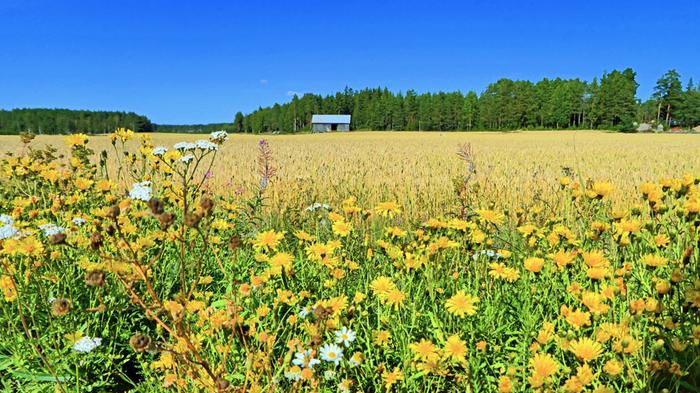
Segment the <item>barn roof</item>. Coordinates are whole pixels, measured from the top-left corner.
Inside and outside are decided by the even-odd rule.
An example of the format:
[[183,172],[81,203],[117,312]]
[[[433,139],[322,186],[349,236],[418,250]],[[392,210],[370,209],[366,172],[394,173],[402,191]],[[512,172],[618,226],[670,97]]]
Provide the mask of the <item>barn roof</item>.
[[327,115],[314,114],[312,117],[311,123],[331,123],[346,124],[350,124],[351,120],[351,115]]

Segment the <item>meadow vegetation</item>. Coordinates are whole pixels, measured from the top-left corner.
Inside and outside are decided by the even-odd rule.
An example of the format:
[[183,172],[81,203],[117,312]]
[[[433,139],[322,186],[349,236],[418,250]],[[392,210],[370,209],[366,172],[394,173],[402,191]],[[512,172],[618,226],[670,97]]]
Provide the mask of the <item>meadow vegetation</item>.
[[359,133],[258,138],[215,132],[205,138],[139,134],[121,128],[111,135],[0,139],[8,155],[3,159],[0,182],[0,317],[5,334],[0,337],[0,380],[7,391],[211,391],[228,392],[299,391],[523,392],[528,391],[600,392],[697,391],[700,384],[700,250],[700,146],[694,135],[632,135],[586,132],[555,132],[503,134],[421,133]]

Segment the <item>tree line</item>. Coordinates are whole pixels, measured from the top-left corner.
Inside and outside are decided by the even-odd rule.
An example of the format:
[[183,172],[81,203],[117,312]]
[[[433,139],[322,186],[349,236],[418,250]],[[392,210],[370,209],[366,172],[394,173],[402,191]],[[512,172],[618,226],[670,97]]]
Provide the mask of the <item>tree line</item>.
[[258,109],[248,114],[236,113],[233,125],[235,131],[256,133],[273,132],[295,132],[309,130],[312,114],[352,114],[351,128],[357,130],[504,130],[527,129],[595,129],[632,130],[638,122],[657,122],[667,127],[678,126],[692,127],[700,123],[700,87],[695,87],[691,79],[685,90],[681,88],[680,75],[673,69],[660,78],[651,98],[643,102],[636,98],[638,85],[634,69],[609,71],[589,82],[579,79],[545,79],[535,82],[519,80],[502,79],[490,84],[480,95],[473,91],[460,92],[417,93],[413,90],[394,93],[385,88],[345,89],[332,95],[305,94],[300,97],[296,95],[289,102]]
[[81,132],[90,133],[106,133],[114,131],[116,128],[123,127],[142,132],[154,130],[154,124],[145,116],[130,112],[53,109],[36,108],[29,109],[0,110],[0,134],[17,134],[21,132],[32,132],[38,134],[57,134]]
[[305,94],[300,97],[296,95],[288,102],[258,109],[246,115],[236,112],[233,123],[219,123],[192,125],[166,125],[153,123],[145,116],[130,112],[53,109],[24,109],[0,110],[0,134],[15,134],[28,131],[40,134],[51,134],[80,132],[91,133],[109,133],[120,126],[141,132],[153,131],[206,133],[222,129],[231,132],[263,133],[268,132],[297,132],[310,130],[312,114],[352,114],[351,128],[357,130],[504,130],[527,129],[597,129],[630,130],[642,122],[662,125],[666,128],[677,126],[688,128],[700,125],[700,85],[696,86],[691,79],[683,86],[680,73],[671,69],[658,79],[652,96],[645,101],[637,100],[636,73],[630,68],[621,71],[614,70],[588,82],[580,79],[545,79],[535,82],[521,80],[501,79],[489,85],[484,91],[421,93],[411,90],[394,93],[385,88],[345,89],[332,95]]

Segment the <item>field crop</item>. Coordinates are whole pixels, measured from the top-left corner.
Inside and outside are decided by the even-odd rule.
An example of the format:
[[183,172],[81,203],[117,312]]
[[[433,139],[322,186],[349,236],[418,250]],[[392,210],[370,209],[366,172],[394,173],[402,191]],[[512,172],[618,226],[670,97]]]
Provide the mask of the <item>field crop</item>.
[[495,392],[595,392],[700,391],[700,141],[693,135],[635,135],[589,132],[468,133],[358,133],[294,136],[206,135],[138,135],[122,129],[109,136],[1,137],[2,148],[13,153],[3,159],[0,180],[0,319],[5,333],[0,338],[0,381],[7,391],[203,391],[226,392],[308,391]]
[[[556,179],[563,175],[562,168],[569,168],[583,179],[614,180],[616,189],[610,197],[615,205],[625,206],[638,201],[637,188],[640,183],[687,173],[696,173],[700,167],[700,138],[696,135],[645,134],[641,135],[587,131],[552,131],[515,133],[406,132],[361,132],[306,135],[272,135],[263,137],[274,147],[277,174],[268,191],[269,205],[279,209],[289,208],[302,209],[316,202],[336,205],[350,195],[355,196],[361,204],[370,206],[386,200],[395,200],[404,207],[402,214],[423,219],[445,213],[446,207],[454,203],[454,178],[463,176],[464,164],[453,156],[459,144],[472,143],[478,165],[473,181],[480,184],[490,203],[509,208],[533,205],[535,196],[550,199],[558,186]],[[261,138],[253,135],[232,135],[211,170],[211,188],[221,193],[244,192],[247,197],[253,194],[258,184],[256,168],[256,145]],[[172,146],[175,142],[200,139],[197,135],[155,134],[151,138],[154,145]],[[68,153],[61,136],[39,136],[33,143],[38,146],[49,144],[55,145],[63,154]],[[105,150],[113,152],[108,135],[90,138],[89,147],[98,152]],[[0,136],[0,150],[19,151],[21,144],[18,137]]]

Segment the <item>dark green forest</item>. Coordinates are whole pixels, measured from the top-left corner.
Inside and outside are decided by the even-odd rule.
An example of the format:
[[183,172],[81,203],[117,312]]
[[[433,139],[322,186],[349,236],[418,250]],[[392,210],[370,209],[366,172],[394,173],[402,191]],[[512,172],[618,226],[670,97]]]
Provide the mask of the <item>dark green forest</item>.
[[309,130],[311,114],[352,114],[351,128],[355,130],[505,130],[528,129],[590,129],[633,130],[636,123],[653,122],[670,127],[676,126],[691,127],[700,124],[700,90],[690,81],[683,89],[680,75],[674,70],[669,71],[658,80],[653,96],[642,102],[637,99],[636,72],[628,68],[622,71],[614,70],[588,82],[578,79],[543,79],[537,82],[501,79],[491,84],[480,95],[473,91],[459,92],[416,93],[412,90],[394,93],[385,88],[371,88],[360,90],[346,89],[333,95],[304,94],[300,97],[294,96],[290,102],[259,109],[247,115],[236,113],[233,127],[237,131],[258,133],[275,131],[290,132]]
[[130,112],[99,111],[35,108],[37,109],[24,109],[0,110],[0,134],[16,134],[29,131],[38,134],[58,134],[79,132],[92,133],[106,133],[114,131],[116,128],[123,127],[142,132],[153,131],[155,127],[147,117]]
[[352,114],[351,130],[419,130],[423,131],[549,129],[585,129],[632,130],[637,123],[662,124],[665,128],[676,127],[690,128],[700,125],[700,86],[695,86],[691,78],[683,87],[680,73],[674,70],[668,71],[658,79],[653,95],[643,102],[637,98],[636,72],[629,68],[622,71],[614,70],[588,82],[580,79],[545,79],[535,82],[519,80],[501,79],[489,85],[484,91],[421,93],[411,90],[394,93],[385,88],[345,89],[332,95],[305,94],[300,97],[295,95],[289,102],[258,109],[248,114],[237,112],[232,123],[220,123],[189,125],[154,124],[145,116],[131,112],[97,111],[58,109],[24,109],[0,110],[0,134],[15,134],[27,131],[39,134],[48,134],[80,132],[91,133],[108,133],[121,126],[140,132],[196,132],[207,133],[218,130],[255,133],[309,131],[312,114]]
[[156,123],[154,131],[160,132],[179,133],[210,133],[215,131],[224,130],[230,132],[236,132],[236,130],[233,123],[210,123],[208,124],[173,125],[157,124]]

